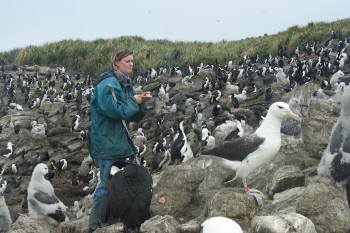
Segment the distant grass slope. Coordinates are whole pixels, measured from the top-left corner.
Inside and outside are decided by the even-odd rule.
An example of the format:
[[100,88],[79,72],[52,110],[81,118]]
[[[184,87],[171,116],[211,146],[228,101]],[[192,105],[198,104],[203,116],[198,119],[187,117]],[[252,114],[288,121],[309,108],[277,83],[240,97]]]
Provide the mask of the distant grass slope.
[[309,23],[306,27],[293,26],[282,32],[272,35],[266,35],[254,38],[248,38],[237,41],[222,41],[217,43],[197,42],[184,42],[178,41],[174,42],[166,40],[145,40],[141,37],[135,36],[128,36],[111,39],[98,39],[93,41],[71,40],[65,40],[53,43],[48,43],[42,46],[30,46],[0,53],[0,65],[9,67],[13,64],[20,65],[63,66],[74,72],[79,72],[96,76],[101,72],[110,68],[110,56],[116,48],[123,47],[131,48],[134,52],[135,60],[135,75],[144,72],[149,68],[170,67],[177,65],[181,67],[188,65],[195,67],[201,63],[208,64],[221,64],[222,67],[229,60],[236,62],[246,55],[250,56],[257,53],[261,57],[269,54],[276,55],[280,47],[284,46],[289,54],[298,46],[309,44],[315,42],[320,47],[331,38],[331,32],[334,28],[337,39],[344,39],[350,36],[350,18],[327,23]]

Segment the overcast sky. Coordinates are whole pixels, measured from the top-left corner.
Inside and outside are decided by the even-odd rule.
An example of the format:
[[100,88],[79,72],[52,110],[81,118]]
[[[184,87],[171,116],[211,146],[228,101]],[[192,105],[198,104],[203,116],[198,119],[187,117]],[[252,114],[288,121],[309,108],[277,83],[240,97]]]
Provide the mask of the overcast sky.
[[61,0],[57,1],[47,0],[7,0],[0,3],[1,10],[0,17],[1,26],[0,43],[0,52],[32,45],[41,45],[66,39],[79,39],[91,41],[100,38],[108,39],[123,36],[140,36],[146,39],[167,39],[173,41],[190,41],[217,42],[223,40],[230,41],[276,33],[286,30],[290,27],[295,25],[304,26],[311,22],[331,22],[341,19],[349,18],[350,0],[319,1],[297,0],[239,0],[153,0]]

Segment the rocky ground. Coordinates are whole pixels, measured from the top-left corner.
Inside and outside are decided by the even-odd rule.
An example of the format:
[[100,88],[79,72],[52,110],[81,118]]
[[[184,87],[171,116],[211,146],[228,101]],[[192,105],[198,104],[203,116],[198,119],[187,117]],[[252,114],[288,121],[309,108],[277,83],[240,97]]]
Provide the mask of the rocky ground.
[[[185,74],[174,76],[167,74],[161,74],[150,80],[143,86],[143,90],[151,91],[153,98],[147,102],[150,109],[144,120],[137,124],[132,124],[130,134],[134,135],[141,126],[144,130],[146,139],[134,138],[137,145],[145,145],[147,149],[144,155],[154,180],[154,187],[151,208],[152,218],[143,224],[142,229],[147,232],[199,232],[201,223],[206,219],[213,216],[225,216],[233,219],[240,224],[245,232],[345,232],[350,226],[350,213],[343,187],[335,184],[331,178],[318,176],[316,169],[323,152],[327,146],[332,128],[339,115],[341,105],[339,99],[320,99],[313,97],[313,93],[320,88],[320,80],[327,79],[317,74],[317,79],[302,85],[297,85],[290,91],[286,91],[286,86],[275,81],[275,73],[268,74],[273,82],[264,82],[267,78],[254,73],[254,77],[237,79],[244,85],[255,81],[257,90],[248,94],[246,100],[236,109],[230,101],[229,96],[233,92],[224,88],[220,89],[223,95],[218,102],[207,101],[201,111],[204,121],[186,125],[187,134],[192,141],[194,137],[194,129],[206,121],[214,133],[217,126],[240,115],[250,119],[255,115],[253,109],[260,109],[264,115],[270,104],[277,101],[287,102],[294,97],[302,100],[307,106],[300,109],[302,117],[301,133],[294,136],[282,134],[282,147],[273,161],[260,168],[248,177],[249,185],[262,191],[265,197],[263,206],[258,206],[254,198],[245,194],[240,180],[228,187],[221,185],[232,172],[213,161],[199,156],[179,165],[169,165],[160,171],[152,171],[150,166],[154,155],[151,149],[156,139],[156,117],[164,113],[163,131],[172,127],[179,117],[190,118],[193,112],[193,105],[184,103],[190,98],[200,101],[200,95],[209,93],[203,88],[206,78],[215,79],[219,75],[213,71],[207,70],[192,76],[193,85],[187,85],[182,81]],[[14,145],[13,153],[8,159],[0,155],[0,164],[3,171],[2,177],[9,183],[5,193],[5,199],[10,211],[13,222],[10,232],[87,232],[89,210],[91,203],[91,196],[84,193],[83,188],[86,184],[82,182],[89,170],[88,151],[86,141],[81,138],[81,131],[85,131],[90,123],[89,101],[84,97],[79,107],[75,99],[63,102],[46,101],[31,109],[25,102],[25,95],[16,86],[16,102],[22,106],[24,110],[13,110],[8,108],[8,102],[11,97],[3,87],[0,91],[2,115],[0,119],[1,130],[0,137],[0,146],[5,147],[10,140]],[[27,211],[23,206],[23,201],[33,168],[40,162],[49,163],[53,160],[58,161],[63,158],[68,160],[68,169],[58,172],[52,181],[56,194],[65,205],[72,207],[75,201],[79,202],[81,208],[77,211],[69,211],[70,221],[54,227],[44,220],[34,220],[25,216]],[[7,76],[13,75],[15,84],[17,79],[25,73],[31,77],[38,70],[38,80],[42,80],[45,86],[45,79],[49,73],[54,74],[56,69],[45,67],[25,66],[19,71],[5,71]],[[172,86],[168,92],[170,100],[158,96],[159,87],[168,83]],[[122,224],[115,224],[95,232],[119,232]],[[34,133],[31,124],[34,121],[45,126],[45,133]],[[76,171],[80,180],[79,186],[73,187],[70,182],[72,171]],[[212,116],[212,109],[218,103],[226,110],[216,117]],[[80,123],[77,130],[71,130],[74,115],[80,115]],[[265,100],[265,92],[268,87],[274,90],[272,100]],[[301,54],[301,60],[317,60],[317,55]],[[269,66],[268,62],[255,62],[256,70]],[[284,58],[283,70],[287,71],[294,65]],[[60,77],[56,79],[56,89],[60,91],[64,82]],[[77,80],[75,75],[66,70],[74,84],[84,81]],[[174,112],[164,107],[175,103],[178,109]],[[19,169],[17,174],[12,173],[11,165],[16,163]],[[223,135],[214,134],[217,145],[222,141]],[[1,87],[6,86],[7,78],[1,78]],[[350,70],[348,63],[341,69],[345,72]],[[36,89],[34,85],[30,88],[33,95]],[[246,125],[246,132],[253,128]],[[213,88],[213,94],[217,93],[217,89]],[[89,85],[84,84],[85,91]]]

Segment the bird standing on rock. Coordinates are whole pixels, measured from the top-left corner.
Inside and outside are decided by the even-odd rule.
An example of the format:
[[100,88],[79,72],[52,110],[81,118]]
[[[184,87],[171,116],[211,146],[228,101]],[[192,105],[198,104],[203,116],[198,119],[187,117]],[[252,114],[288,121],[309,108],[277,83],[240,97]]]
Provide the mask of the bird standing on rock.
[[179,124],[179,132],[173,143],[171,147],[171,161],[176,164],[178,164],[182,162],[184,162],[193,157],[193,154],[188,141],[187,142],[187,137],[185,133],[183,125],[184,121],[183,119]]
[[152,196],[152,186],[153,180],[147,169],[141,165],[133,164],[126,164],[121,170],[115,173],[109,181],[108,186],[106,219],[112,218],[115,219],[120,218],[124,225],[123,232],[138,232],[143,222],[150,218],[150,208]]
[[247,183],[247,176],[256,169],[262,166],[274,158],[281,146],[281,136],[280,129],[283,119],[287,116],[300,121],[300,117],[291,111],[288,104],[283,102],[275,102],[270,107],[264,120],[258,129],[253,133],[231,141],[226,141],[219,145],[211,149],[203,150],[200,155],[206,155],[213,159],[217,159],[222,165],[236,171],[235,177],[230,181],[224,183],[228,183],[238,178],[242,179],[244,186],[245,192],[255,197],[259,205],[262,205],[263,201],[263,195],[259,190],[253,189],[249,189]]
[[350,203],[350,148],[350,124],[349,120],[350,114],[350,87],[347,86],[342,96],[341,103],[342,104],[341,109],[340,115],[337,120],[333,127],[329,142],[324,152],[319,165],[317,169],[319,175],[330,176],[337,182],[345,185],[348,203],[350,207]]
[[76,131],[80,128],[77,127],[79,127],[79,123],[80,117],[79,115],[75,115],[72,121],[71,131],[72,129],[72,131]]
[[49,174],[49,170],[47,165],[43,163],[39,163],[35,168],[32,175],[31,180],[28,187],[28,211],[29,217],[40,219],[48,219],[50,223],[60,223],[68,220],[65,214],[67,207],[59,200],[55,194],[54,189],[51,183],[45,177]]

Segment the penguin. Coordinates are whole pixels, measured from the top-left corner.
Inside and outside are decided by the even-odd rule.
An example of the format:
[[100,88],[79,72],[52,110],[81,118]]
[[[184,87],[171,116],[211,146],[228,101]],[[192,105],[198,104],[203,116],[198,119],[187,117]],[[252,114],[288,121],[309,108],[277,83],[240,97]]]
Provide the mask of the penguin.
[[55,194],[54,189],[51,183],[44,177],[49,174],[49,170],[47,165],[43,163],[40,163],[34,168],[28,188],[28,213],[29,217],[33,218],[44,219],[48,219],[49,223],[56,224],[63,222],[68,221],[68,218],[65,214],[67,207],[59,200]]
[[151,169],[152,171],[156,171],[158,172],[162,170],[162,168],[169,164],[170,160],[170,149],[166,149],[168,150],[157,152],[152,159],[151,165]]
[[75,131],[77,131],[79,126],[80,121],[79,123],[80,116],[79,115],[75,115],[72,121],[72,125],[71,128],[72,132]]
[[74,169],[73,171],[72,169],[70,179],[72,187],[73,186],[78,186],[79,184],[79,182],[77,177],[77,173]]
[[152,150],[153,154],[156,154],[161,151],[165,151],[164,145],[165,144],[160,142],[162,141],[158,140],[156,141],[155,141],[152,147]]
[[59,159],[58,170],[59,171],[63,171],[67,169],[67,164],[68,164],[66,159],[61,159],[60,161]]
[[215,117],[219,115],[222,110],[221,106],[219,105],[217,105],[213,107],[212,111],[212,115]]
[[176,137],[171,146],[171,161],[176,164],[177,164],[181,163],[184,158],[184,154],[187,148],[187,139],[184,131],[183,124],[184,121],[182,119],[179,124],[179,129],[180,131],[178,132]]
[[87,132],[88,134],[87,130],[81,130],[80,135],[80,137],[82,141],[86,141],[87,139]]
[[92,164],[89,164],[89,170],[85,176],[83,180],[84,185],[85,184],[89,184],[90,185],[94,183],[95,183],[96,174],[95,173],[94,167],[92,167]]

